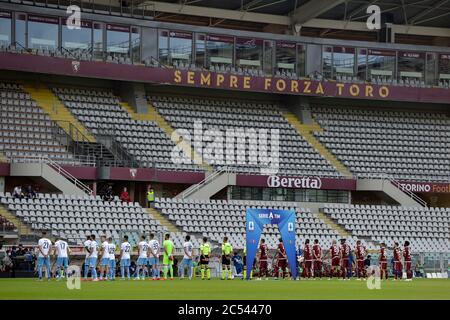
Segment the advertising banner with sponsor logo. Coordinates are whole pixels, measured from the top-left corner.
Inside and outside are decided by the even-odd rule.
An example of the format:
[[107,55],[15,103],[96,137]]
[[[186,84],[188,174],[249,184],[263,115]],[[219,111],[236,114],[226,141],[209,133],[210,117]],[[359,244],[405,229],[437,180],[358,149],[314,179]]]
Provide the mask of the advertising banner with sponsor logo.
[[253,187],[287,188],[302,189],[317,189],[340,190],[356,190],[356,180],[352,179],[341,179],[323,178],[312,176],[299,176],[295,177],[291,176],[268,176],[246,175],[237,175],[236,182],[236,186]]
[[412,192],[417,193],[450,193],[450,182],[448,183],[440,183],[418,182],[406,182],[402,181],[401,183],[400,181],[400,186],[403,190]]
[[296,258],[295,242],[296,230],[295,226],[296,222],[296,212],[293,210],[253,209],[248,208],[246,211],[246,250],[247,254],[246,263],[247,270],[246,279],[250,279],[250,273],[253,268],[253,263],[257,252],[261,234],[264,229],[264,225],[268,224],[273,225],[278,225],[285,250],[286,257],[290,267],[291,274],[294,279],[297,277]]

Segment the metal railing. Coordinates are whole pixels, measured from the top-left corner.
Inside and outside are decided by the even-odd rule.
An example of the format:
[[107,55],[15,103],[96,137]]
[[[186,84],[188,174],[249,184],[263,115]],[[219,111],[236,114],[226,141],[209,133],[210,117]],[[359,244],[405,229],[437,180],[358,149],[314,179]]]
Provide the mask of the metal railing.
[[56,162],[46,156],[24,156],[17,158],[10,158],[10,163],[37,163],[42,165],[46,164],[68,180],[88,195],[92,195],[92,190],[85,184],[79,180],[69,172]]
[[88,195],[92,195],[93,193],[91,188],[79,180],[69,172],[62,167],[57,163],[47,157],[43,159],[45,160],[41,163],[45,163],[48,165],[60,174],[70,181],[77,187],[83,191]]
[[421,206],[426,207],[428,206],[427,202],[418,196],[414,193],[402,187],[400,182],[391,176],[388,175],[384,173],[372,173],[370,174],[366,174],[358,176],[359,179],[380,179],[389,181],[389,182],[399,190],[415,201],[421,205]]
[[178,197],[183,199],[191,195],[197,191],[210,183],[223,174],[227,174],[234,173],[234,172],[231,168],[227,167],[224,168],[220,170],[216,171],[215,171],[209,175],[206,176],[204,180],[203,180],[197,184],[192,185],[177,196]]
[[101,141],[117,161],[114,166],[121,165],[121,166],[134,168],[141,167],[141,163],[137,160],[135,156],[129,153],[115,137],[117,133],[120,129],[114,125],[106,127],[104,126],[97,128],[98,133],[96,135],[97,139]]

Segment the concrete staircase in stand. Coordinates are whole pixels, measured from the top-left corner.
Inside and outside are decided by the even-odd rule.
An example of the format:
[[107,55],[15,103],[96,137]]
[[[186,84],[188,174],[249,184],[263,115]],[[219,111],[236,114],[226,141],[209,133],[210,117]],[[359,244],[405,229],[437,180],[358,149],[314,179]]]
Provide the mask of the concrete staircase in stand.
[[174,225],[157,210],[154,208],[146,208],[146,211],[155,219],[159,221],[162,226],[165,226],[170,233],[176,233],[181,231]]
[[316,212],[317,217],[320,219],[331,228],[337,232],[338,232],[341,238],[347,238],[351,236],[351,234],[343,227],[337,223],[327,215],[324,213],[320,211]]
[[127,111],[134,120],[143,121],[151,121],[155,123],[161,128],[172,141],[178,145],[178,146],[183,152],[186,155],[196,164],[200,167],[207,171],[211,172],[214,170],[212,166],[202,159],[200,155],[196,152],[190,144],[181,139],[182,138],[171,126],[164,118],[156,109],[155,107],[150,104],[148,106],[148,112],[144,114],[136,113],[133,109],[129,104],[125,102],[120,102],[121,106]]
[[343,175],[348,178],[352,178],[353,176],[349,169],[342,164],[319,140],[315,138],[313,132],[319,132],[324,131],[317,122],[313,121],[313,124],[303,124],[295,114],[289,111],[283,111],[283,116],[312,147],[318,152],[332,165]]
[[[36,101],[37,105],[49,116],[51,120],[58,124],[62,129],[76,141],[83,141],[87,140],[90,142],[96,142],[95,138],[75,117],[70,111],[48,87],[42,84],[36,85],[28,83],[23,83],[24,90],[29,93],[32,99]],[[70,130],[72,125],[77,130]]]

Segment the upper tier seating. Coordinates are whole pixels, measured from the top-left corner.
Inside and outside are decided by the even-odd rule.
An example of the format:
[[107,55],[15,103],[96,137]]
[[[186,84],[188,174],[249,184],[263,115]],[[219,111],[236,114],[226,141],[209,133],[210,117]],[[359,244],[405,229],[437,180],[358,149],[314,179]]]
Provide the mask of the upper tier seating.
[[389,206],[361,205],[330,204],[325,206],[324,212],[337,222],[342,225],[355,236],[368,237],[375,241],[384,242],[391,247],[395,241],[401,244],[406,240],[410,241],[412,249],[417,252],[449,252],[450,248],[450,208],[412,208]]
[[[224,143],[223,158],[226,158],[227,152],[231,150],[226,144],[225,133],[227,129],[243,128],[246,130],[255,128],[257,137],[259,129],[267,129],[268,138],[272,129],[279,129],[280,145],[279,155],[280,167],[278,174],[293,175],[308,175],[331,176],[335,177],[341,174],[317,152],[308,143],[283,117],[279,106],[275,104],[212,99],[184,98],[161,96],[150,97],[150,99],[157,109],[171,124],[174,129],[188,129],[191,135],[191,141],[194,141],[194,122],[201,120],[204,140],[209,138],[205,130],[221,130]],[[248,158],[249,154],[260,156],[256,145],[246,142],[245,147],[247,156],[246,164],[240,164],[230,165],[226,163],[210,160],[209,162],[220,168],[226,166],[235,168],[239,172],[261,174],[260,164],[250,164]],[[270,159],[270,137],[268,140],[268,155]],[[238,154],[235,142],[234,147],[234,154]]]
[[315,134],[324,145],[338,157],[351,171],[359,176],[365,176],[376,173],[383,173],[400,180],[450,181],[450,118],[443,113],[419,112],[380,111],[352,108],[326,107],[314,106],[312,109],[314,117],[324,130]]
[[[286,202],[282,202],[235,200],[230,201],[216,200],[187,200],[164,198],[156,198],[156,208],[179,228],[188,233],[201,233],[211,239],[220,243],[222,242],[224,236],[228,236],[230,241],[234,248],[243,249],[245,245],[245,220],[246,208],[250,207],[255,208],[292,209],[297,211],[297,227],[296,229],[297,235],[296,239],[297,245],[302,244],[307,237],[311,240],[318,238],[323,247],[329,247],[333,239],[339,239],[339,234],[321,220],[307,208],[298,208],[296,203]],[[276,247],[280,234],[277,226],[265,226],[262,236],[268,245],[272,248]],[[351,245],[355,245],[356,237],[348,239]]]
[[0,152],[3,152],[7,158],[22,159],[29,157],[48,157],[62,164],[79,164],[79,161],[75,160],[73,155],[67,151],[65,147],[59,144],[56,139],[54,134],[56,127],[47,114],[42,111],[31,98],[29,94],[23,91],[21,85],[13,83],[0,82]]
[[175,170],[179,169],[200,170],[199,167],[193,164],[174,164],[171,159],[171,152],[175,145],[157,125],[151,121],[142,121],[132,119],[129,113],[120,106],[118,98],[109,90],[99,89],[59,88],[52,88],[55,93],[84,125],[89,130],[95,135],[100,135],[104,134],[115,137],[118,142],[131,154],[135,156],[141,166],[156,167],[164,169]]

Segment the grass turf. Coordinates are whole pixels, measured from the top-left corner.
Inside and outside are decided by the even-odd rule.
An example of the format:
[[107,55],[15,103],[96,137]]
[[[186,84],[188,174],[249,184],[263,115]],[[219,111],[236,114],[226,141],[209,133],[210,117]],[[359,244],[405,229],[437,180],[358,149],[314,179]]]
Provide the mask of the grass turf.
[[158,300],[167,299],[180,300],[211,299],[226,300],[239,299],[262,300],[271,299],[275,300],[302,299],[419,299],[441,299],[450,300],[450,280],[444,279],[416,279],[412,282],[396,281],[382,281],[380,290],[368,290],[365,281],[316,280],[302,281],[277,280],[245,281],[241,280],[223,281],[219,280],[203,281],[196,279],[191,281],[176,279],[172,281],[124,281],[118,280],[111,282],[81,282],[81,290],[68,290],[65,281],[52,280],[39,282],[35,279],[0,279],[0,300],[7,299],[43,299],[47,300],[88,299],[143,299]]

